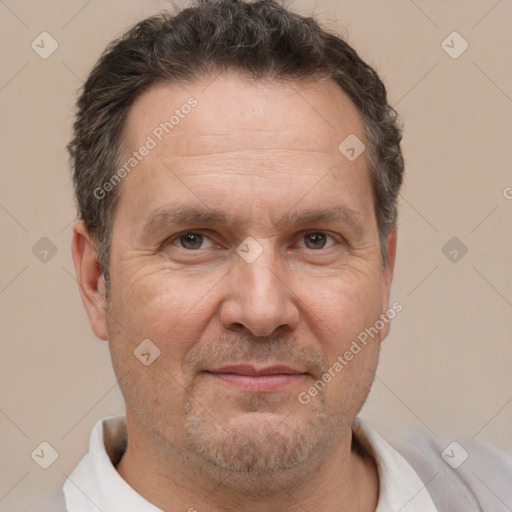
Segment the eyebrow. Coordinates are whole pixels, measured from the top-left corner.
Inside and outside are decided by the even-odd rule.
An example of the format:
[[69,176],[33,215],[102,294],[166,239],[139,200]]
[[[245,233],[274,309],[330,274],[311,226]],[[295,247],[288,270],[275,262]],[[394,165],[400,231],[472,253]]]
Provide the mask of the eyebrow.
[[206,225],[232,224],[236,217],[221,210],[192,207],[181,207],[177,207],[165,208],[157,210],[151,212],[149,218],[145,224],[143,230],[145,234],[156,232],[170,225],[201,224]]
[[[221,225],[234,225],[240,222],[236,215],[218,209],[177,206],[159,209],[151,212],[148,219],[144,224],[143,231],[145,235],[157,233],[171,225],[177,226],[189,224],[201,224],[206,226]],[[322,222],[339,223],[353,229],[357,235],[361,235],[364,229],[363,215],[349,208],[339,205],[331,208],[319,209],[310,209],[286,214],[273,224],[274,228],[285,228],[291,226],[300,226]]]
[[347,225],[353,229],[360,235],[363,231],[364,225],[363,216],[359,213],[345,206],[339,205],[335,207],[323,209],[310,209],[284,215],[281,219],[274,224],[275,227],[281,227],[293,225],[297,226],[322,222],[329,222]]

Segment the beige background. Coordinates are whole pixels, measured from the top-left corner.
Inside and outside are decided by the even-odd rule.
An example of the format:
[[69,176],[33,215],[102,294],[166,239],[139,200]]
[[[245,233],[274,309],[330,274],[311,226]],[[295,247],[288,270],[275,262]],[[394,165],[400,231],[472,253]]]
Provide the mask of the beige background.
[[[512,177],[510,152],[512,99],[512,2],[508,0],[409,1],[341,0],[334,2],[293,2],[293,7],[307,14],[315,13],[329,28],[337,28],[380,73],[388,87],[390,99],[405,120],[404,150],[408,172],[400,203],[399,250],[392,299],[404,304],[385,343],[374,388],[362,416],[388,438],[408,426],[417,426],[444,442],[474,437],[512,452],[512,400],[511,377],[512,349],[512,199]],[[90,429],[99,418],[123,411],[122,399],[111,368],[106,343],[97,340],[91,332],[78,293],[69,250],[74,207],[65,143],[69,140],[76,91],[108,41],[121,34],[128,25],[169,5],[162,1],[50,1],[0,0],[0,32],[3,59],[0,73],[1,145],[0,221],[2,248],[0,271],[1,358],[0,390],[0,511],[28,510],[27,494],[57,490],[86,451]],[[42,441],[48,441],[60,454],[50,469],[42,470],[29,456]],[[43,59],[31,49],[31,43],[42,31],[48,31],[60,46],[48,59]],[[443,40],[455,30],[469,43],[469,48],[455,60],[440,47]],[[454,235],[468,248],[468,252],[455,264],[441,250]],[[42,237],[50,238],[58,252],[44,264],[31,250]]]

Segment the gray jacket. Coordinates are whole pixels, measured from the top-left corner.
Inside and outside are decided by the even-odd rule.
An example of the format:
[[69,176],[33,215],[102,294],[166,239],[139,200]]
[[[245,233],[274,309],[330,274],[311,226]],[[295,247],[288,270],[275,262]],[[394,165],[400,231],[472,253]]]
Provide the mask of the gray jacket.
[[408,460],[426,486],[439,512],[512,512],[512,457],[487,444],[469,439],[456,442],[442,442],[415,430],[390,443]]

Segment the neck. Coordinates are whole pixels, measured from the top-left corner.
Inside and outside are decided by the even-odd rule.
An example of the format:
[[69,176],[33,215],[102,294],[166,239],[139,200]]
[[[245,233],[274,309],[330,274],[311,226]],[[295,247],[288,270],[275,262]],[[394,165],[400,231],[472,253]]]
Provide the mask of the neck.
[[319,451],[314,460],[308,459],[292,469],[268,474],[234,473],[209,463],[196,454],[175,447],[171,449],[157,444],[138,422],[136,418],[127,411],[128,443],[127,450],[116,468],[121,477],[134,489],[151,503],[165,511],[180,510],[207,512],[218,512],[237,509],[249,512],[266,512],[315,510],[319,512],[374,512],[377,505],[379,484],[376,466],[372,458],[353,438],[350,429],[341,437],[335,447],[330,445]]

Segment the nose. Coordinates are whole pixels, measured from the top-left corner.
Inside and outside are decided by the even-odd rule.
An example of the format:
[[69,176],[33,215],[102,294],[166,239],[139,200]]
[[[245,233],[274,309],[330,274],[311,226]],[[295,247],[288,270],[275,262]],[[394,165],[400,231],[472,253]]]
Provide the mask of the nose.
[[229,290],[226,297],[221,306],[220,315],[221,322],[225,328],[234,331],[261,337],[276,335],[295,330],[299,323],[299,298],[287,283],[286,274],[276,263],[273,259],[262,254],[255,262],[248,263],[240,259],[229,275]]

